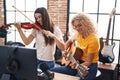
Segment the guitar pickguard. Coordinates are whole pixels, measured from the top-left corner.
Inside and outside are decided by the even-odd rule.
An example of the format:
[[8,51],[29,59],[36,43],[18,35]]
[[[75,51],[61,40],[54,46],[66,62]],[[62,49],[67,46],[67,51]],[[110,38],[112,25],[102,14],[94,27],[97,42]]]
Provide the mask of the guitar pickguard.
[[104,46],[101,52],[102,55],[105,56],[111,56],[109,57],[114,58],[113,47],[114,49],[115,43],[111,44],[113,45],[105,45],[104,43]]

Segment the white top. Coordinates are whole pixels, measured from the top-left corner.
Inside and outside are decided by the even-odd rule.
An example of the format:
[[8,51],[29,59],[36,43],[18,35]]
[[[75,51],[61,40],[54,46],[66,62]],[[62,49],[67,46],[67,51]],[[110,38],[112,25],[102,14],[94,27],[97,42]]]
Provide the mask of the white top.
[[[36,46],[35,46],[37,50],[37,58],[40,60],[49,61],[53,61],[54,60],[54,56],[56,47],[56,43],[52,44],[54,45],[49,45],[49,43],[46,47],[44,37],[40,30],[37,30],[33,29],[32,34],[35,38],[36,36]],[[59,39],[63,40],[62,33],[60,29],[58,29],[60,28],[55,26],[54,29],[54,33]]]

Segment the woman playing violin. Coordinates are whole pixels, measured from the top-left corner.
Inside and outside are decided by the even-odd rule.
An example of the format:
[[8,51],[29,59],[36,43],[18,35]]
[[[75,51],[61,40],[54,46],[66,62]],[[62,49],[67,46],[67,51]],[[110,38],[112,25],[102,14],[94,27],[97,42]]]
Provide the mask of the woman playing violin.
[[58,48],[60,46],[59,43],[55,42],[55,40],[53,38],[49,37],[42,32],[43,29],[45,30],[47,30],[54,34],[62,41],[63,41],[62,34],[62,33],[59,28],[60,27],[55,26],[53,22],[51,21],[48,13],[46,9],[42,7],[41,8],[37,8],[34,13],[35,20],[35,24],[36,26],[40,26],[42,29],[38,30],[37,29],[33,29],[30,35],[27,38],[21,29],[21,24],[19,23],[14,23],[14,27],[15,25],[22,39],[25,44],[26,45],[30,44],[33,40],[35,37],[36,41],[35,43],[37,44],[35,46],[37,50],[38,66],[36,67],[40,68],[40,64],[44,62],[46,62],[50,68],[54,67],[54,55],[56,47],[57,44]]

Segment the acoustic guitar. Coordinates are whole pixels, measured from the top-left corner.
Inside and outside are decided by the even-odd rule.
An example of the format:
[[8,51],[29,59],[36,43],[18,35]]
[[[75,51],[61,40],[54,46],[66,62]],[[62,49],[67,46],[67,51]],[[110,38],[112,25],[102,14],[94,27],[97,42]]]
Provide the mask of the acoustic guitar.
[[80,61],[81,58],[83,54],[83,52],[80,48],[76,47],[74,53],[71,53],[70,51],[70,47],[69,50],[67,52],[67,57],[65,57],[63,56],[61,64],[67,66],[69,65],[71,61],[69,60],[71,59],[69,59],[71,55],[76,59],[74,60]]
[[[104,63],[112,63],[113,62],[115,57],[114,56],[113,49],[115,45],[115,43],[114,43],[110,45],[109,44],[109,40],[110,30],[111,24],[112,16],[114,16],[115,12],[115,8],[113,8],[109,16],[110,16],[109,19],[108,29],[107,34],[106,40],[103,45],[103,48],[101,50],[100,56],[101,54],[100,59],[100,61]],[[101,56],[102,56],[102,57],[101,58]],[[102,59],[103,59],[103,60],[102,61]]]
[[84,65],[83,65],[78,62],[81,58],[82,54],[83,56],[83,51],[79,48],[78,47],[74,47],[74,51],[73,49],[72,53],[70,52],[71,46],[68,51],[66,52],[68,52],[67,57],[63,57],[61,64],[63,65],[64,63],[66,67],[67,66],[71,63],[69,62],[76,62],[76,67],[74,68],[76,68],[78,73],[81,78],[82,78],[86,77],[89,72],[88,70],[90,69],[88,68]]

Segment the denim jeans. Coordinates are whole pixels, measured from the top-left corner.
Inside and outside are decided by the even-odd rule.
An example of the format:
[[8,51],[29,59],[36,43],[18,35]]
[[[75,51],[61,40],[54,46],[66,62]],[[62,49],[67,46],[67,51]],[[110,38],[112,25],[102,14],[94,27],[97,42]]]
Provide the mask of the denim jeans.
[[40,65],[45,62],[49,67],[49,68],[53,68],[55,64],[55,62],[53,61],[47,61],[37,60],[37,68],[40,69]]
[[[65,74],[75,76],[79,76],[76,69],[71,69],[70,67],[62,66],[61,67],[57,67],[49,69],[51,70],[51,71]],[[96,76],[97,71],[98,67],[97,63],[92,63],[90,67],[89,68],[89,74],[83,79],[81,78],[80,80],[93,80]]]
[[96,76],[98,68],[98,67],[97,63],[92,63],[90,67],[89,68],[89,74],[83,79],[79,79],[82,80],[93,80]]

